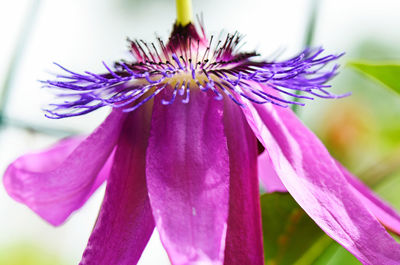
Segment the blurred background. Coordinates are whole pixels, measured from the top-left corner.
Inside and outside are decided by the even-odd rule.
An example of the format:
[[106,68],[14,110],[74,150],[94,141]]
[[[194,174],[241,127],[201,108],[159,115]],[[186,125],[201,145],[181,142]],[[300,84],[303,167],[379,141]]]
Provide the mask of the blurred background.
[[[346,66],[346,62],[352,60],[400,60],[400,2],[396,0],[283,0],[279,1],[265,0],[202,0],[193,0],[194,14],[203,14],[207,33],[218,35],[221,30],[228,32],[238,31],[246,36],[246,49],[256,49],[267,58],[278,51],[282,53],[281,58],[286,58],[299,52],[306,42],[307,30],[313,8],[316,8],[315,30],[312,40],[312,45],[325,47],[328,53],[347,53],[340,61],[342,65],[340,75],[331,82],[333,91],[340,93],[352,91],[353,96],[338,100],[316,100],[299,109],[299,116],[322,140],[334,156],[396,207],[400,208],[400,97],[373,82]],[[45,147],[63,137],[73,134],[91,132],[109,112],[105,109],[85,116],[59,120],[45,119],[42,109],[53,97],[41,87],[38,81],[59,70],[51,63],[57,62],[74,71],[102,71],[102,62],[111,63],[115,60],[131,58],[127,50],[126,38],[140,38],[151,41],[157,36],[167,39],[175,18],[175,0],[21,0],[13,1],[1,0],[0,8],[0,172],[4,172],[8,164],[22,154]],[[44,222],[26,207],[11,200],[1,185],[0,190],[0,265],[69,265],[78,264],[98,212],[104,192],[104,187],[98,190],[83,208],[77,212],[61,227],[55,228]],[[170,264],[155,232],[139,264]]]

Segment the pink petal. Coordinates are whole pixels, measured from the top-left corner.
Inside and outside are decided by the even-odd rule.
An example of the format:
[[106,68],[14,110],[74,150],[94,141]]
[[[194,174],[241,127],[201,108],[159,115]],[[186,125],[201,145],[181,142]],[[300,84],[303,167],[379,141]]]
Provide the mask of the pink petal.
[[55,146],[40,153],[29,154],[19,158],[8,167],[3,178],[4,185],[9,195],[18,201],[25,204],[48,222],[54,225],[61,225],[72,212],[81,207],[102,182],[107,178],[112,160],[110,156],[118,137],[123,117],[120,112],[113,112],[88,138],[75,138],[63,140]]
[[239,107],[235,103],[227,101],[225,105],[224,114],[225,131],[228,142],[230,169],[231,175],[230,180],[229,215],[224,264],[229,265],[241,265],[245,264],[260,265],[264,264],[261,221],[259,191],[257,172],[257,141],[246,121]]
[[[399,264],[400,256],[400,247],[359,199],[325,148],[315,135],[303,125],[289,109],[274,106],[270,104],[266,105],[253,105],[247,102],[244,111],[249,123],[256,135],[266,148],[276,172],[289,192],[314,221],[330,236],[341,244],[359,259],[363,264]],[[267,90],[269,87],[261,87]]]
[[155,99],[147,158],[147,167],[146,171],[150,200],[157,228],[160,234],[161,240],[173,264],[222,264],[224,254],[228,212],[229,190],[229,166],[227,144],[223,124],[223,102],[215,100],[212,96],[200,91],[194,91],[190,96],[190,103],[184,104],[177,100],[167,107],[161,104],[160,99],[171,97],[166,93]]
[[129,114],[126,120],[116,149],[114,163],[108,181],[104,200],[99,215],[80,264],[85,265],[127,265],[136,264],[140,257],[154,229],[154,222],[149,202],[146,184],[145,171],[145,159],[149,130],[149,119],[144,106]]
[[264,152],[258,156],[258,177],[261,182],[262,186],[265,190],[267,193],[278,192],[287,192],[287,190],[280,179],[276,173],[272,164],[271,163],[269,156],[267,152]]
[[400,235],[400,216],[394,209],[381,199],[377,195],[358,179],[349,172],[341,165],[337,161],[337,165],[347,180],[353,187],[357,196],[359,197],[361,201],[370,211],[383,225],[396,234]]

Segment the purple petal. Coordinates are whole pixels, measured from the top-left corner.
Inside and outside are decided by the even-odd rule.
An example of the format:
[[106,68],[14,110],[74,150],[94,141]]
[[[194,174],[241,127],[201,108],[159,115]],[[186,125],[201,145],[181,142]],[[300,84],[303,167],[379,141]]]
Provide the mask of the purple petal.
[[400,259],[400,247],[384,228],[357,197],[333,159],[325,148],[315,135],[303,125],[289,109],[276,107],[271,104],[267,105],[253,105],[247,102],[244,111],[249,123],[256,135],[266,148],[276,172],[289,192],[314,221],[331,237],[337,241],[358,258],[363,264],[398,264]]
[[85,139],[65,139],[53,147],[40,153],[28,154],[17,159],[6,170],[3,180],[6,189],[9,195],[16,200],[25,204],[44,219],[53,225],[61,225],[71,213],[82,206],[90,196],[107,177],[112,159],[111,153],[116,143],[124,116],[119,112],[113,112],[92,134]]
[[160,234],[161,240],[173,264],[223,264],[228,213],[229,193],[229,166],[227,144],[223,124],[223,102],[214,100],[212,96],[200,91],[196,91],[191,95],[190,104],[185,104],[180,101],[168,106],[161,105],[161,98],[167,98],[167,93],[155,99],[147,158],[147,167],[146,171],[150,200],[157,228]]
[[278,192],[287,192],[287,190],[278,176],[274,169],[267,152],[264,152],[258,156],[258,177],[260,181],[262,186],[265,190],[267,193]]
[[257,157],[258,151],[256,138],[247,123],[241,111],[239,106],[232,102],[227,101],[225,105],[224,114],[225,131],[228,142],[230,169],[231,175],[230,182],[229,213],[224,265],[240,265],[245,264],[260,265],[264,264],[261,221],[259,193],[259,189],[257,175]]
[[400,216],[394,209],[381,199],[377,195],[358,179],[349,172],[341,165],[337,161],[337,165],[347,180],[353,187],[357,196],[359,197],[361,201],[380,222],[387,228],[396,234],[400,235]]
[[149,202],[146,184],[145,169],[145,159],[147,143],[150,125],[149,118],[144,107],[130,113],[124,124],[116,149],[114,162],[108,182],[104,200],[99,215],[85,251],[80,265],[109,265],[113,264],[124,265],[136,264],[140,257],[154,229],[154,222]]

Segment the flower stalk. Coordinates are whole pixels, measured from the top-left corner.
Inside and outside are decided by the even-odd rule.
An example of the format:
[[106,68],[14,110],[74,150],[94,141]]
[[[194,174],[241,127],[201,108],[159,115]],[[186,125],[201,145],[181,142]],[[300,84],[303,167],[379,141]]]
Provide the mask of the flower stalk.
[[176,24],[178,25],[185,26],[190,23],[192,22],[192,1],[190,0],[176,0],[176,5],[177,17]]

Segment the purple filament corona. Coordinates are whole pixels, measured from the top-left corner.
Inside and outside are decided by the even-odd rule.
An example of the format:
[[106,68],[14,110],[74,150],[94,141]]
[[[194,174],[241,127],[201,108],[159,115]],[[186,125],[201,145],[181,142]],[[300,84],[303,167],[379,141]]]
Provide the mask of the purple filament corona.
[[[330,86],[325,83],[337,74],[338,64],[328,70],[324,70],[325,66],[330,62],[339,58],[343,54],[322,56],[323,49],[306,49],[294,58],[281,62],[255,61],[256,53],[244,53],[237,51],[241,38],[237,33],[228,35],[224,40],[213,41],[213,36],[207,44],[203,29],[203,37],[199,37],[192,24],[186,29],[175,29],[167,45],[158,38],[158,49],[154,43],[147,43],[143,41],[130,41],[131,52],[134,56],[136,62],[130,63],[124,61],[116,62],[112,70],[107,64],[103,63],[106,71],[102,74],[87,72],[81,74],[69,70],[56,63],[65,73],[57,76],[56,80],[43,81],[44,86],[56,90],[56,94],[62,101],[56,104],[51,104],[47,111],[46,116],[50,118],[61,118],[85,114],[104,106],[120,108],[125,112],[133,111],[152,99],[163,90],[167,90],[169,97],[162,100],[162,104],[167,105],[172,104],[178,100],[186,104],[190,102],[190,94],[192,90],[199,90],[208,93],[217,100],[228,99],[243,107],[242,100],[248,100],[257,104],[269,103],[285,107],[291,104],[305,105],[296,101],[286,99],[279,95],[284,94],[292,97],[312,100],[314,96],[324,98],[338,98],[346,95],[337,96],[325,90]],[[297,91],[305,92],[298,96]]]

